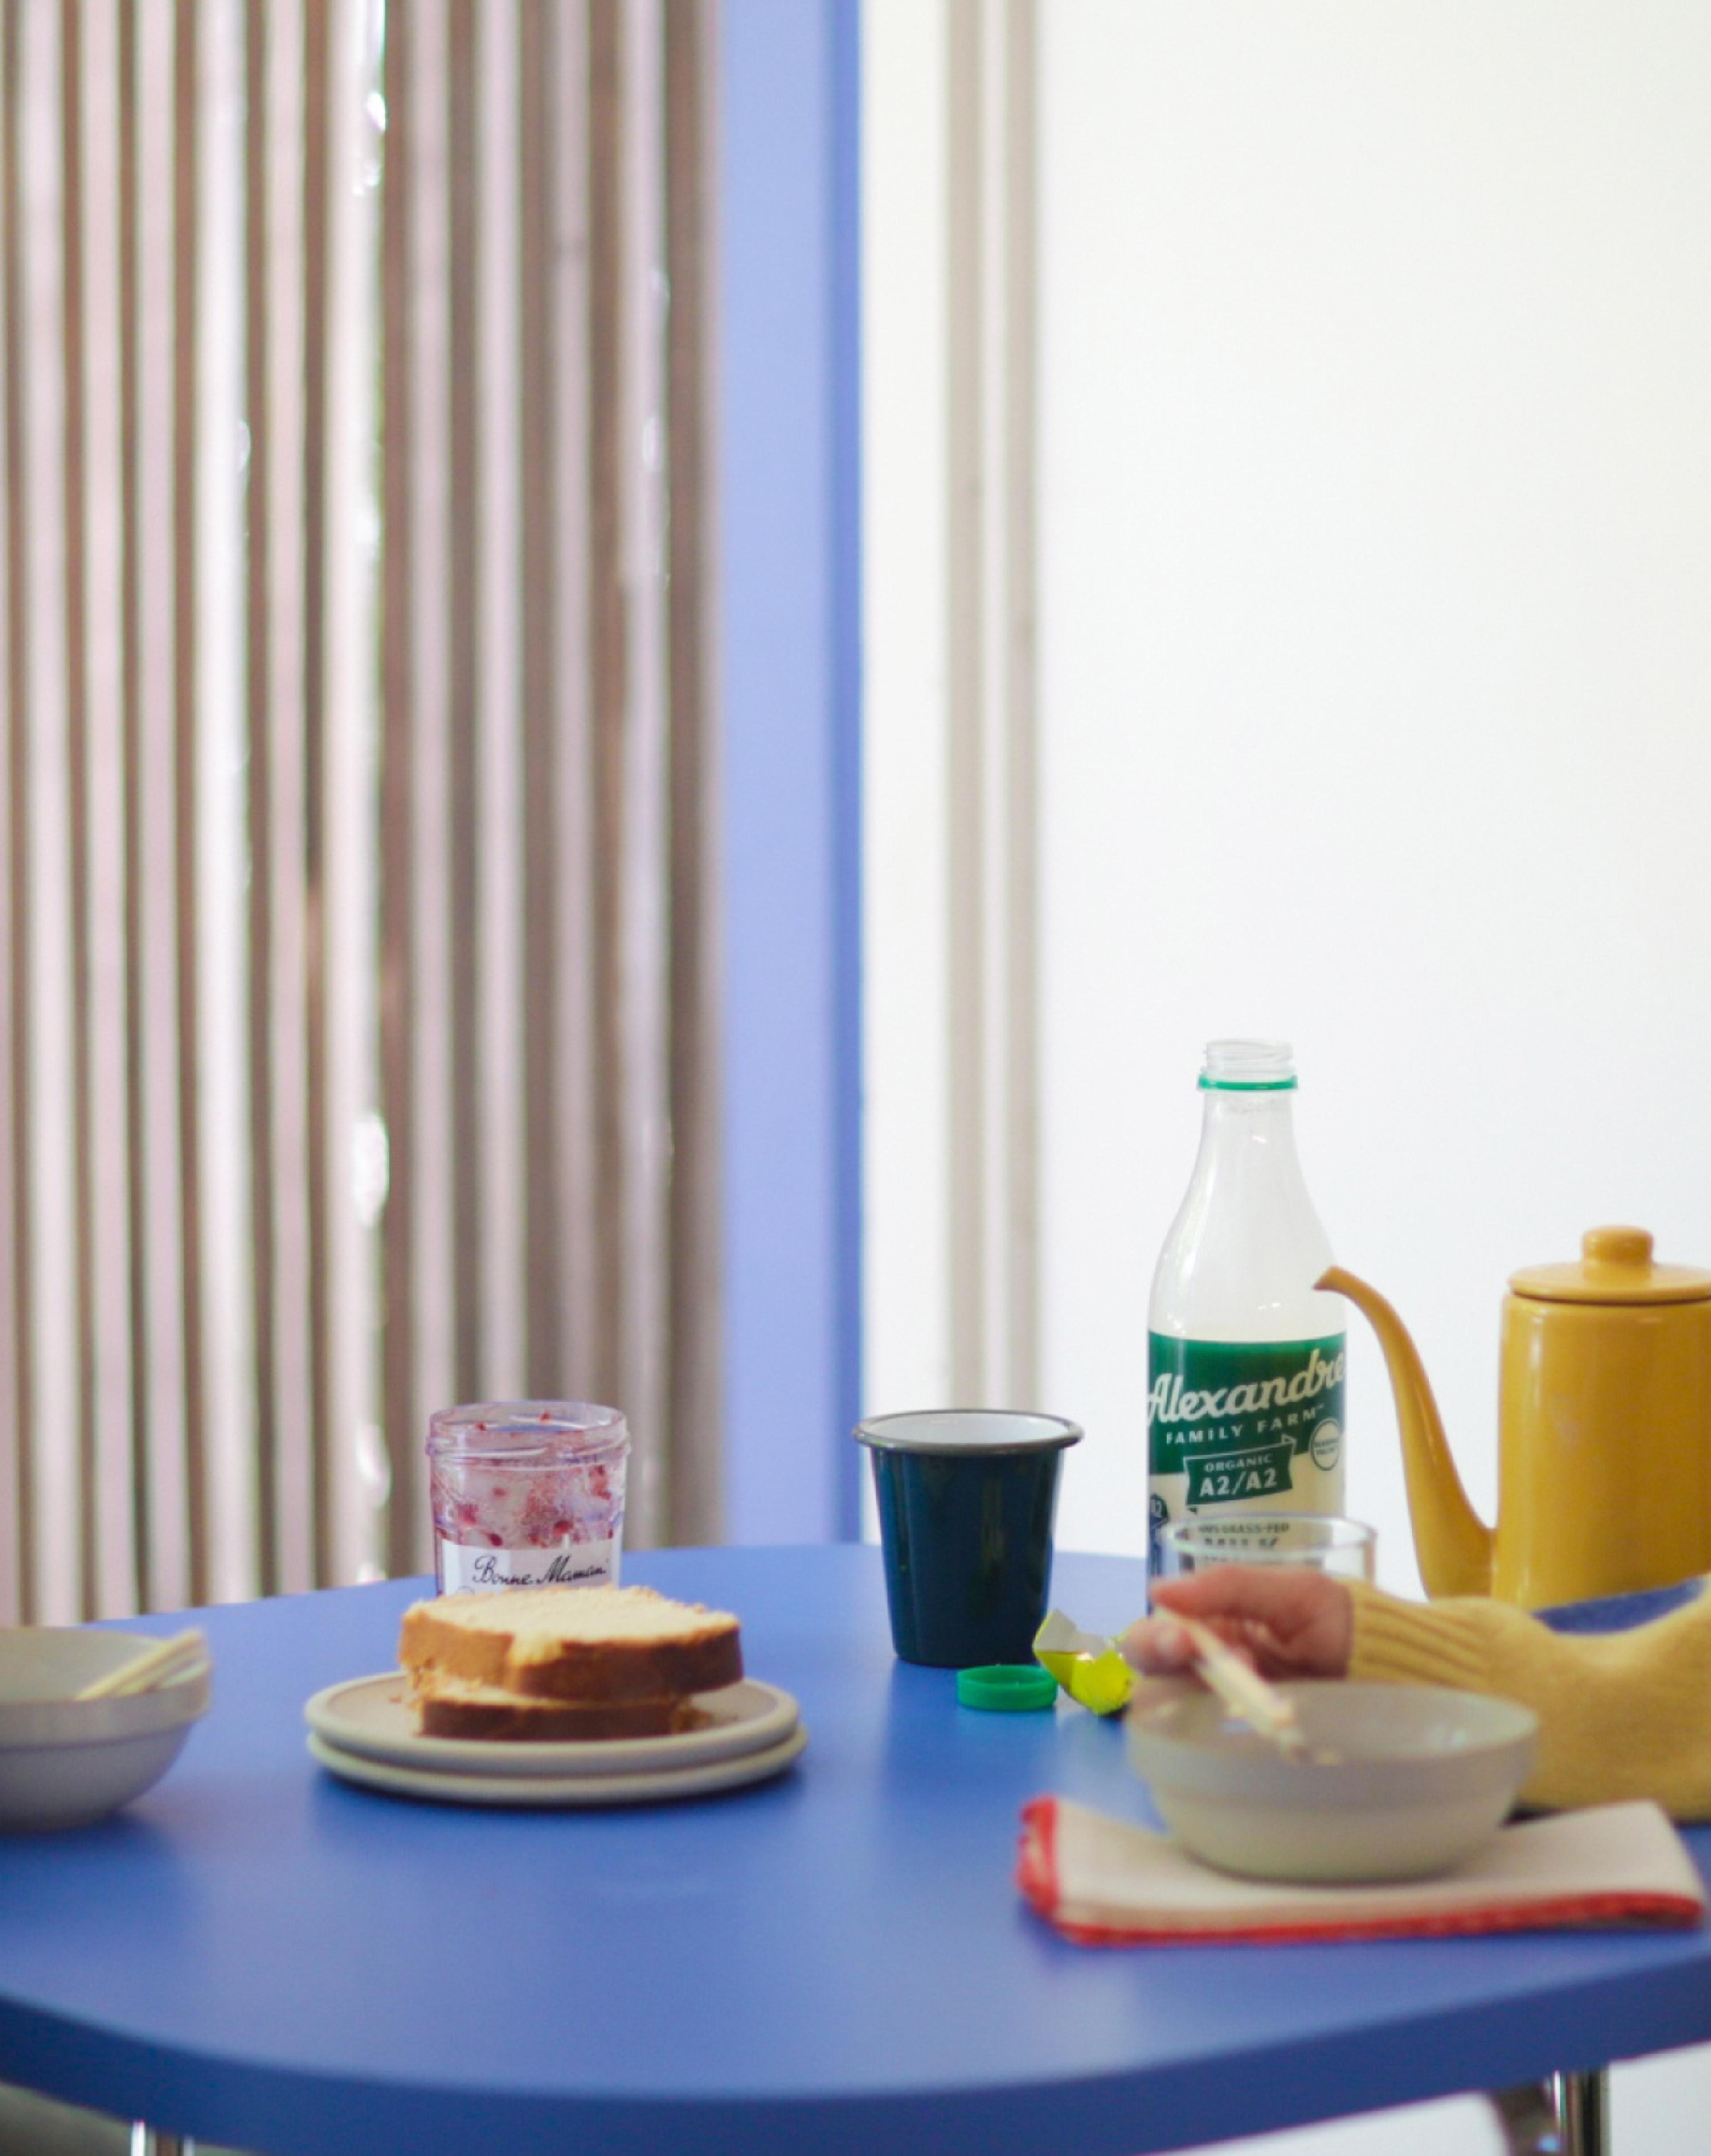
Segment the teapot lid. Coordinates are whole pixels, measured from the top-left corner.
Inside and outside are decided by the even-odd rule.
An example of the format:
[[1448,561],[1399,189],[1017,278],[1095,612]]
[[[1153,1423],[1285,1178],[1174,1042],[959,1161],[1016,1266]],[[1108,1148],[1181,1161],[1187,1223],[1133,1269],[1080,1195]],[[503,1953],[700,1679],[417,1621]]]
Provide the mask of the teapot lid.
[[1577,1262],[1524,1268],[1510,1277],[1509,1288],[1518,1296],[1553,1301],[1632,1305],[1682,1303],[1711,1298],[1711,1271],[1688,1266],[1657,1265],[1652,1260],[1653,1238],[1649,1231],[1632,1227],[1611,1226],[1591,1229],[1582,1237],[1582,1258]]

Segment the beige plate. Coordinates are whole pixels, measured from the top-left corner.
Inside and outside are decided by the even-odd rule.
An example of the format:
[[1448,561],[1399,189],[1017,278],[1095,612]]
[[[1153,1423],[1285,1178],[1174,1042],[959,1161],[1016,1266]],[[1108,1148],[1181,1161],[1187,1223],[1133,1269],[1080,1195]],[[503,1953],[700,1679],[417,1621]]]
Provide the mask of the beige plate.
[[478,1806],[587,1808],[665,1801],[716,1793],[766,1779],[783,1771],[798,1757],[808,1741],[807,1730],[798,1722],[781,1740],[761,1750],[691,1765],[639,1772],[525,1776],[514,1773],[499,1775],[408,1768],[345,1752],[312,1732],[306,1740],[312,1758],[344,1780],[384,1793]]
[[328,1686],[307,1702],[304,1713],[311,1730],[341,1752],[411,1769],[494,1777],[551,1778],[600,1777],[685,1768],[760,1752],[782,1741],[798,1723],[798,1702],[780,1688],[750,1679],[695,1697],[694,1704],[710,1718],[707,1727],[674,1734],[615,1739],[557,1742],[489,1741],[423,1736],[417,1732],[402,1671],[394,1671]]

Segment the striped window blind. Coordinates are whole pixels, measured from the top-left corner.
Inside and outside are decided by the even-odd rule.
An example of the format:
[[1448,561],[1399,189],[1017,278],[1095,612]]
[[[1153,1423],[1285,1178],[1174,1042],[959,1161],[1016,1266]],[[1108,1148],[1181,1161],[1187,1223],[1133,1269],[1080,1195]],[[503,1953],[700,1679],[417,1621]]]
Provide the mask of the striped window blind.
[[431,1548],[420,1449],[429,1409],[458,1399],[581,1396],[624,1406],[635,1435],[627,1535],[637,1544],[719,1533],[710,318],[712,7],[688,0],[0,0],[0,1619],[63,1621],[421,1569]]

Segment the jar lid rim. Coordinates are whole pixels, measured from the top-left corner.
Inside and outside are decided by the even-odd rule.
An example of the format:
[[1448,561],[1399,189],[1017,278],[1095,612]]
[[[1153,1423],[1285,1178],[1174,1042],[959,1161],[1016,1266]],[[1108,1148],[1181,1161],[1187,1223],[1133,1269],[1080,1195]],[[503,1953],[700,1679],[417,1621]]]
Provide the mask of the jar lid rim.
[[528,1454],[561,1457],[568,1452],[582,1455],[618,1451],[628,1446],[629,1436],[626,1418],[619,1409],[590,1403],[514,1400],[462,1404],[437,1410],[429,1418],[427,1450],[430,1454],[454,1453],[463,1456],[490,1456],[523,1465]]

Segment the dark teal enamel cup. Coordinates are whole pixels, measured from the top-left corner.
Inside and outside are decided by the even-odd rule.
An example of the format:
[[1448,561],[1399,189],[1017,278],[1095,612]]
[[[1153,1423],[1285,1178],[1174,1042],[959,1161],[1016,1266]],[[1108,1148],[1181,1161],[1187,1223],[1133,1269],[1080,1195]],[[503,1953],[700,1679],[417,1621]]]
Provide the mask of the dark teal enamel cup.
[[866,1420],[853,1433],[872,1456],[893,1640],[899,1659],[953,1670],[1031,1660],[1033,1638],[1048,1609],[1060,1460],[1063,1450],[1083,1435],[1079,1426],[1056,1416],[1017,1411],[946,1409],[894,1414]]

